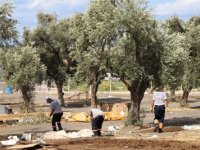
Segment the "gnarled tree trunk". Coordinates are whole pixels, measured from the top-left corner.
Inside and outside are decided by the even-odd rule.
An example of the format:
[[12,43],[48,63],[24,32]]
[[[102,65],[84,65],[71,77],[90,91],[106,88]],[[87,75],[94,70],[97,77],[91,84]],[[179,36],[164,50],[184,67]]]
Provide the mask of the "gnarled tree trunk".
[[183,107],[187,107],[187,100],[190,92],[188,90],[184,90],[183,93],[182,97],[180,101],[180,106]]
[[128,125],[132,125],[139,121],[140,119],[140,108],[141,100],[136,98],[138,97],[133,95],[136,95],[131,92],[131,98],[132,96],[131,101],[131,106],[129,110],[126,124]]
[[170,89],[170,101],[172,102],[176,101],[175,89],[171,88],[173,89]]
[[144,94],[149,84],[149,82],[148,81],[138,80],[140,79],[133,81],[131,85],[128,88],[129,92],[130,90],[131,98],[131,106],[129,110],[126,124],[129,125],[133,125],[139,121],[140,119],[140,105],[142,100],[144,96]]
[[34,87],[33,89],[29,87],[22,87],[21,89],[23,100],[24,98],[24,102],[22,106],[22,110],[24,110],[24,112],[29,113],[34,111],[33,100],[33,95],[34,97],[33,92]]
[[63,82],[61,81],[55,81],[57,88],[58,99],[60,100],[61,104],[61,106],[65,107],[64,97],[63,90]]
[[97,94],[98,86],[99,84],[95,81],[94,80],[91,86],[91,106],[96,108],[97,106]]
[[182,97],[180,101],[180,106],[183,107],[187,107],[187,101],[190,93],[192,89],[192,86],[188,87],[190,88],[184,88],[183,86],[183,93]]

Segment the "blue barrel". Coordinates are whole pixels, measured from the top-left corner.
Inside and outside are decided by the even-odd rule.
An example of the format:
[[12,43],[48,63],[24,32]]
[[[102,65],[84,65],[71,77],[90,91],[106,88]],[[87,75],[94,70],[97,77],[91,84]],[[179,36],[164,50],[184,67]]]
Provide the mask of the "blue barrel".
[[12,94],[12,87],[11,86],[7,86],[6,90],[6,94]]

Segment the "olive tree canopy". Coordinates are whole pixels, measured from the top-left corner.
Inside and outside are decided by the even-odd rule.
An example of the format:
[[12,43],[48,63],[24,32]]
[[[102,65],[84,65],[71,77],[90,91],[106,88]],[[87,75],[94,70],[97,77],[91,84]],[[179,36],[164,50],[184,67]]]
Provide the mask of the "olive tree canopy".
[[3,59],[3,63],[4,69],[3,71],[5,80],[16,89],[21,91],[24,101],[24,111],[26,112],[30,112],[34,110],[33,105],[32,105],[34,101],[34,92],[37,74],[44,74],[45,68],[43,65],[41,65],[39,56],[35,49],[33,49],[30,47],[16,47],[18,48],[10,49],[5,54],[5,52],[1,50],[0,52],[1,62]]
[[16,37],[17,39],[17,33],[16,28],[17,20],[13,19],[12,15],[13,13],[13,7],[11,3],[2,3],[4,4],[0,4],[0,48],[5,47],[3,48],[9,47],[13,45],[17,42]]
[[124,82],[131,94],[131,105],[128,116],[127,120],[127,124],[130,125],[136,123],[140,118],[139,111],[140,113],[140,105],[144,95],[145,90],[148,88],[150,80],[153,80],[156,84],[160,84],[161,62],[161,57],[163,50],[163,38],[158,29],[157,24],[147,7],[147,3],[142,0],[135,1],[131,0],[125,0],[118,4],[115,11],[115,21],[117,26],[116,28],[118,35],[116,45],[113,49],[112,61],[113,71],[121,77],[121,81]]
[[98,89],[99,84],[100,84],[102,79],[106,76],[108,65],[110,61],[110,48],[112,47],[112,43],[115,37],[115,33],[114,16],[114,5],[109,1],[92,0],[90,4],[89,10],[84,14],[79,14],[72,18],[72,34],[75,40],[75,47],[76,51],[74,54],[76,60],[78,64],[77,65],[76,79],[80,82],[87,82],[92,88],[91,98],[92,106],[96,108],[97,102],[97,96],[96,96]]
[[41,61],[46,67],[47,68],[46,73],[48,79],[51,80],[55,81],[55,83],[57,87],[58,93],[58,97],[61,101],[61,106],[65,106],[63,94],[63,87],[67,77],[67,75],[71,73],[71,66],[75,64],[74,63],[69,55],[69,54],[71,50],[71,43],[69,33],[69,26],[68,19],[63,19],[65,20],[58,21],[56,15],[54,14],[49,14],[39,13],[38,16],[38,24],[37,28],[33,31],[32,36],[33,47],[35,47],[40,55]]

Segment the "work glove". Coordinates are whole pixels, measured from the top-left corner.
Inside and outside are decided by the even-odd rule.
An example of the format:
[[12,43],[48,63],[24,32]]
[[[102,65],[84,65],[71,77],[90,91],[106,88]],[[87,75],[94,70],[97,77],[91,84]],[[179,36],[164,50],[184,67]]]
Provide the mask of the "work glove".
[[166,107],[166,112],[169,112],[170,111],[169,107]]
[[150,109],[151,114],[152,113],[154,112],[154,108],[152,106]]
[[50,116],[49,115],[48,120],[52,120],[52,116]]

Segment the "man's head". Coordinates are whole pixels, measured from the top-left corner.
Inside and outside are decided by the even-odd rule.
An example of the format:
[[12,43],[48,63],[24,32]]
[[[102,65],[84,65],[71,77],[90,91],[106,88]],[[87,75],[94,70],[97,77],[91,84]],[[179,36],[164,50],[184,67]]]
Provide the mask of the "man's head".
[[163,91],[164,87],[165,86],[161,85],[158,87],[158,91]]
[[46,97],[46,101],[47,103],[51,103],[53,101],[50,97]]

